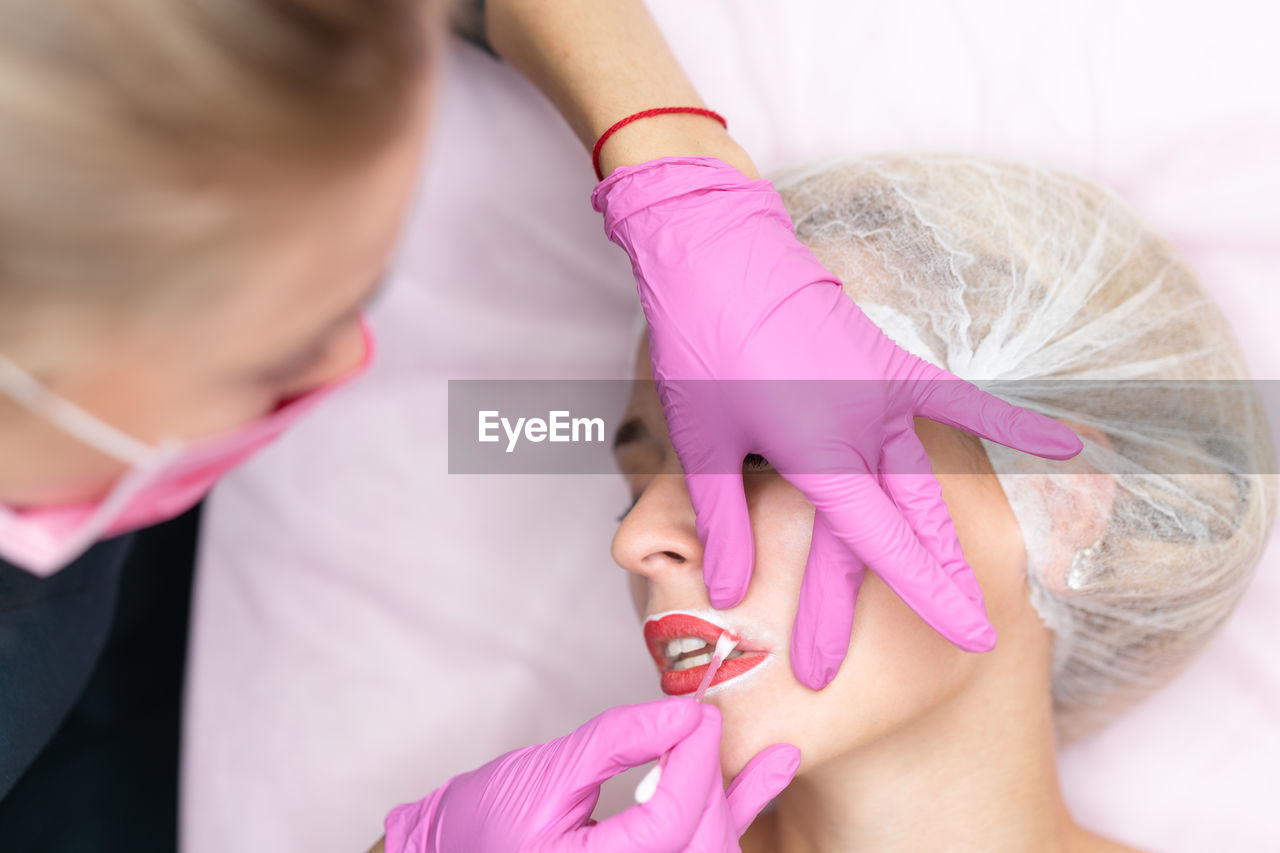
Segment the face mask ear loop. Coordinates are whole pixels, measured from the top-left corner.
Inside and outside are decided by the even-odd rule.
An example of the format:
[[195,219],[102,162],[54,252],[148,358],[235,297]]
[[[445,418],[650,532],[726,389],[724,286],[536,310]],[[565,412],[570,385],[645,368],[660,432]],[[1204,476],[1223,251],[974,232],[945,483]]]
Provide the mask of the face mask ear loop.
[[0,355],[0,389],[7,393],[16,403],[57,426],[65,432],[113,458],[135,467],[141,465],[154,455],[155,448],[121,431],[46,388],[5,356]]

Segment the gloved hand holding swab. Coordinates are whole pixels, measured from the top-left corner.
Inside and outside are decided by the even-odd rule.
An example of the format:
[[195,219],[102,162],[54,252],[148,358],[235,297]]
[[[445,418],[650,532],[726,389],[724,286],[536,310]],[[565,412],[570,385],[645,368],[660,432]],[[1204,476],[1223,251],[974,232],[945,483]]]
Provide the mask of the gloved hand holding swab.
[[[693,697],[694,703],[701,702],[719,667],[741,640],[724,631],[717,640],[710,663]],[[646,803],[656,793],[669,753],[663,753],[656,764],[645,776],[637,786],[635,793],[635,801],[640,804]]]

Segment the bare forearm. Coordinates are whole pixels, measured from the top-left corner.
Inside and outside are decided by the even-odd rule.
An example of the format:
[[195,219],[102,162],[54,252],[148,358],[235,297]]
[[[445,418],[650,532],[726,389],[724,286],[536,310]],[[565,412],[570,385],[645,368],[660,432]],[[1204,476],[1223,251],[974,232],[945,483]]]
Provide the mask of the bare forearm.
[[[486,28],[489,43],[499,55],[529,78],[556,106],[585,147],[590,148],[601,134],[618,119],[653,106],[706,106],[679,65],[641,0],[486,0]],[[601,152],[601,168],[606,175],[615,168],[673,154],[717,156],[753,177],[759,174],[747,154],[716,121],[695,115],[676,114],[652,117],[628,125],[610,137]]]

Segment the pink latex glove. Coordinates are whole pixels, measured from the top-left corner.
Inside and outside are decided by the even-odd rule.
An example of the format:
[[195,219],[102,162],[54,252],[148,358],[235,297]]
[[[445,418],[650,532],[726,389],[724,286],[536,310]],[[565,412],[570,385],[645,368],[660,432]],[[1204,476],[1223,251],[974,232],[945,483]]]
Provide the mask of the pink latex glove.
[[987,651],[996,642],[975,577],[962,554],[956,532],[911,419],[921,416],[974,433],[1001,444],[1052,459],[1071,458],[1083,448],[1073,431],[1051,419],[1013,406],[898,348],[843,292],[841,283],[800,243],[781,199],[767,179],[751,179],[715,157],[670,157],[616,169],[592,192],[593,207],[604,215],[606,234],[630,255],[648,325],[653,372],[675,450],[685,471],[704,551],[703,574],[712,605],[722,610],[740,603],[750,581],[755,551],[742,482],[742,461],[749,452],[762,455],[816,507],[813,537],[792,637],[791,662],[798,679],[815,690],[831,682],[847,652],[857,591],[868,566],[931,626],[966,651]]
[[[718,709],[683,698],[672,698],[612,708],[563,738],[509,753],[472,772],[460,775],[422,801],[397,806],[385,820],[385,853],[509,853],[514,850],[547,853],[616,853],[620,851],[669,851],[673,853],[721,853],[738,850],[737,839],[762,808],[789,783],[799,765],[799,751],[788,745],[777,745],[758,753],[725,792],[719,766],[721,718]],[[651,800],[598,823],[589,820],[603,782],[623,771],[653,760],[669,750],[670,756]]]

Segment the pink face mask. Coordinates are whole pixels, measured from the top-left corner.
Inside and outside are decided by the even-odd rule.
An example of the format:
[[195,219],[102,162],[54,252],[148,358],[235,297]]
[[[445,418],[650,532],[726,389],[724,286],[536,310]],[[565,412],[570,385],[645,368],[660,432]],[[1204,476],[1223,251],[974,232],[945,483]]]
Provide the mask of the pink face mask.
[[229,432],[191,443],[168,439],[157,445],[144,444],[51,392],[11,362],[0,355],[0,390],[78,439],[131,466],[106,496],[96,502],[18,509],[0,505],[0,558],[41,577],[57,573],[97,541],[176,517],[198,503],[223,475],[265,446],[332,392],[369,368],[376,350],[371,328],[362,320],[366,356],[357,368],[340,379],[295,398],[264,417]]

